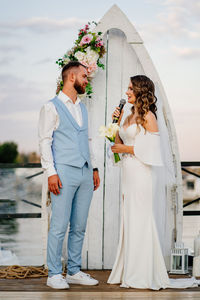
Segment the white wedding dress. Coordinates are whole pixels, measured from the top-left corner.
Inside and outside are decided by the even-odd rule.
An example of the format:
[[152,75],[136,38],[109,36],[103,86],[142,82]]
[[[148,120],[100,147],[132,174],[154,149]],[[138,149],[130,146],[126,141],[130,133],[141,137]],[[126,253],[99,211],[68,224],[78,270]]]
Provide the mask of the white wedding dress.
[[109,284],[117,284],[121,283],[121,287],[159,290],[162,288],[184,288],[198,285],[195,278],[187,279],[169,279],[166,268],[160,244],[153,211],[153,199],[152,166],[162,166],[162,162],[161,155],[159,150],[160,146],[159,133],[153,133],[145,132],[144,127],[133,124],[126,129],[120,128],[119,134],[125,145],[134,145],[134,151],[135,155],[127,154],[123,155],[122,162],[122,170],[121,183],[122,193],[121,216],[121,221],[119,243],[115,262],[111,273],[108,280]]

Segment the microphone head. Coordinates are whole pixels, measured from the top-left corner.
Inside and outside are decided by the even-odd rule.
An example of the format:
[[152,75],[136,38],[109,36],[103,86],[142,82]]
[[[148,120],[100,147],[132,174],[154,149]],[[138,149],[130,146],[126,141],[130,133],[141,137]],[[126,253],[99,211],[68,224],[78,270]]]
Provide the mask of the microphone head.
[[121,99],[120,102],[120,104],[124,106],[126,104],[126,100],[125,99]]

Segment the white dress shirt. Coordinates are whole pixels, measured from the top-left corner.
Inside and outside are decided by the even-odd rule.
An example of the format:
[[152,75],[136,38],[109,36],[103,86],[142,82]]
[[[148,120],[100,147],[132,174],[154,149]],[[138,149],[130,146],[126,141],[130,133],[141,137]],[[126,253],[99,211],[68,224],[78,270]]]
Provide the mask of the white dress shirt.
[[[39,152],[40,150],[42,168],[47,171],[47,177],[57,174],[54,164],[53,160],[52,149],[51,149],[53,138],[53,132],[58,128],[59,124],[59,116],[55,107],[52,102],[47,102],[49,103],[44,104],[40,111],[39,124]],[[80,98],[77,98],[75,103],[65,94],[61,91],[58,96],[58,97],[66,106],[80,127],[82,124],[82,113],[80,105]],[[88,127],[89,145],[92,165],[95,167],[95,160],[93,152],[92,139],[91,137],[90,126]]]

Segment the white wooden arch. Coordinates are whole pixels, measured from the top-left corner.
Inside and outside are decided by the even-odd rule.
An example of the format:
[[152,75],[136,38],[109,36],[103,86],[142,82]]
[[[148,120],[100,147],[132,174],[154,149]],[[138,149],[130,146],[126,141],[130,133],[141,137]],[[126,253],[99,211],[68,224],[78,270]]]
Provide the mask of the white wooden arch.
[[[106,146],[103,138],[98,137],[98,131],[100,126],[111,122],[111,116],[114,109],[118,104],[120,99],[125,97],[125,93],[130,77],[139,74],[144,74],[151,78],[155,84],[156,90],[163,103],[163,110],[170,138],[176,176],[176,184],[172,189],[168,191],[168,208],[171,221],[171,242],[168,246],[170,249],[174,240],[180,241],[182,237],[182,179],[178,147],[175,129],[172,117],[166,96],[161,82],[154,66],[145,48],[142,40],[132,24],[117,6],[113,5],[100,21],[95,30],[103,32],[103,37],[107,51],[104,60],[105,70],[100,70],[93,81],[93,87],[94,93],[91,100],[89,99],[83,100],[88,108],[90,124],[95,145],[94,151],[96,159],[96,164],[100,171],[101,182],[101,186],[94,194],[90,210],[87,227],[86,237],[84,242],[82,267],[90,269],[111,269],[115,258],[119,235],[120,209],[120,168],[110,164],[106,156]],[[45,190],[44,188],[43,199],[44,247],[44,256],[46,253],[46,242],[47,214],[44,208],[45,204]],[[169,266],[169,256],[166,259],[167,266]]]

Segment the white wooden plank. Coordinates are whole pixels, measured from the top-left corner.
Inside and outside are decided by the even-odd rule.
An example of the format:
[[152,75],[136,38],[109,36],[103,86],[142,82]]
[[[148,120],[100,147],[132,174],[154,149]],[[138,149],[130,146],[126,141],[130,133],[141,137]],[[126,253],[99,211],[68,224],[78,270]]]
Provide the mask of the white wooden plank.
[[[120,190],[120,166],[113,166],[107,158],[105,166],[106,170],[105,185],[104,214],[104,268],[111,268],[113,265],[117,248],[119,235],[119,220],[120,212],[119,214],[120,200],[121,195]],[[125,37],[121,31],[113,29],[109,31],[108,58],[107,83],[107,124],[111,122],[111,116],[116,106],[118,106],[120,100],[122,96],[121,78],[122,74],[123,57],[122,53],[123,45]]]
[[[123,63],[121,73],[122,71],[122,97],[126,99],[127,100],[126,92],[129,84],[130,78],[130,77],[141,74],[144,74],[144,71],[142,65],[135,52],[133,48],[127,41],[127,39],[124,39],[123,50],[122,48],[123,54]],[[127,103],[124,110],[124,116],[122,121],[122,123],[126,116],[130,114],[131,111],[130,110],[132,106],[131,104]]]
[[[83,253],[83,257],[85,257],[85,261],[84,266],[86,266],[90,269],[102,269],[102,245],[103,237],[102,239],[103,231],[103,201],[104,179],[104,138],[99,137],[99,126],[104,125],[105,119],[105,108],[106,76],[106,71],[101,69],[100,68],[97,74],[92,83],[93,89],[92,99],[86,99],[84,102],[87,106],[89,118],[89,123],[90,129],[92,133],[93,145],[94,145],[93,149],[95,157],[96,165],[92,167],[98,167],[100,176],[101,183],[99,189],[94,192],[89,214],[87,230],[84,246]],[[106,65],[106,57],[102,61]],[[104,40],[106,45],[106,34]]]
[[47,196],[48,186],[47,175],[45,171],[42,177],[43,177],[42,194],[42,207],[41,212],[42,230],[42,239],[43,245],[42,250],[43,248],[44,263],[46,267],[47,265],[47,243],[48,231],[50,215],[50,209],[47,209],[47,205],[46,207],[47,201]]
[[133,25],[126,16],[117,5],[114,4],[101,19],[98,25],[98,30],[105,32],[110,29],[119,29],[126,34],[126,35],[128,42],[133,42],[142,43],[142,39],[141,38],[136,30]]

